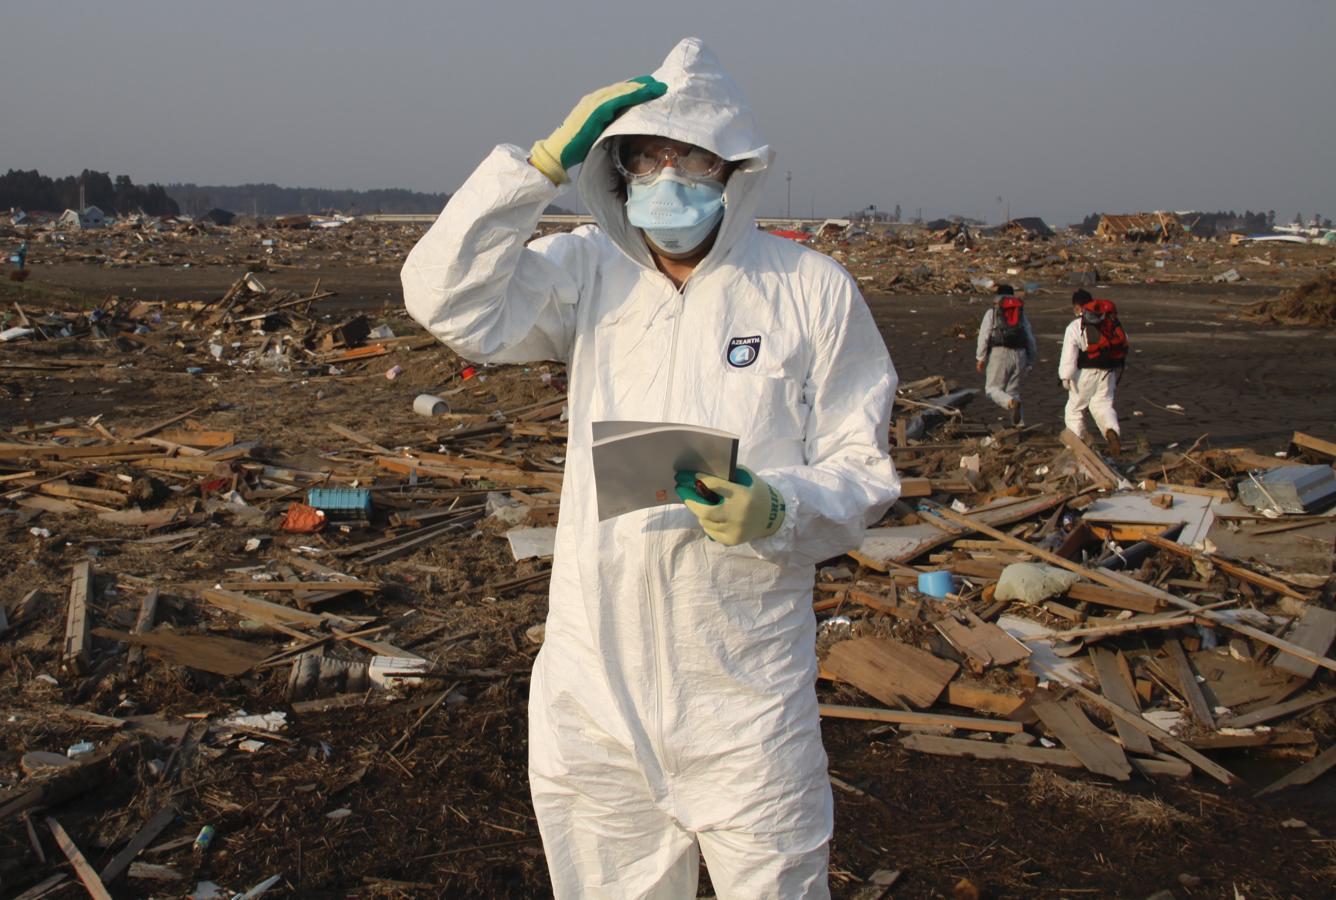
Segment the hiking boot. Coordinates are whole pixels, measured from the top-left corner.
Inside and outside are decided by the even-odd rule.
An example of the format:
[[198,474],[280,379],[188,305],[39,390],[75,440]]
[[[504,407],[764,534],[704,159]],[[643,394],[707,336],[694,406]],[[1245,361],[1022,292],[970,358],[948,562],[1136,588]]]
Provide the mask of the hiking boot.
[[1110,454],[1116,457],[1121,456],[1121,448],[1120,437],[1117,431],[1113,429],[1109,429],[1105,431],[1105,438]]
[[1018,426],[1022,424],[1022,416],[1021,405],[1018,400],[1013,399],[1009,402],[1008,407],[1010,414],[1010,421],[1013,426]]

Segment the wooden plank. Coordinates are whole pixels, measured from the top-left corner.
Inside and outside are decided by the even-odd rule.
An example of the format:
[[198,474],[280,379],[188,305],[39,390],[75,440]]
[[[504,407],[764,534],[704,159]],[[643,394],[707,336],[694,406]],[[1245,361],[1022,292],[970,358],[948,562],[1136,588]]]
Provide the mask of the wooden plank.
[[847,590],[847,598],[880,613],[900,618],[914,618],[914,609],[901,608],[895,601],[899,598],[887,598],[851,588]]
[[988,760],[1018,761],[1031,764],[1070,768],[1083,768],[1082,763],[1075,753],[1065,750],[947,737],[918,733],[914,733],[901,738],[900,744],[907,749],[930,754]]
[[859,638],[838,643],[832,648],[825,661],[825,668],[842,680],[847,681],[889,706],[898,706],[906,703],[919,708],[931,706],[960,667],[956,663],[941,659],[928,652],[893,640],[881,638]]
[[1316,757],[1308,762],[1257,792],[1258,796],[1275,792],[1296,785],[1308,784],[1336,765],[1336,744],[1333,744]]
[[1229,617],[1128,577],[1104,570],[1087,568],[993,528],[961,515],[948,508],[933,504],[932,508],[937,515],[998,539],[1037,558],[1074,572],[1089,579],[1119,590],[1132,589],[1166,601],[1178,607],[1192,612],[1212,622],[1336,672],[1336,660],[1316,654],[1258,628],[1235,621]]
[[1130,591],[1114,589],[1106,586],[1080,582],[1071,585],[1065,595],[1072,600],[1095,603],[1104,606],[1144,613],[1154,613],[1162,609],[1164,604],[1154,599]]
[[99,877],[103,883],[113,882],[129,866],[136,856],[151,844],[157,837],[175,818],[177,814],[175,807],[170,804],[160,810],[145,823],[121,851],[102,870]]
[[1024,704],[1024,697],[998,693],[962,684],[958,681],[953,681],[946,687],[945,702],[951,705],[984,711],[1002,715],[1009,715]]
[[446,465],[424,462],[415,458],[379,456],[376,460],[377,467],[387,471],[407,475],[415,471],[421,476],[446,478],[456,482],[467,480],[485,480],[509,486],[537,487],[553,491],[561,491],[562,475],[558,473],[525,472],[513,466],[499,465],[477,465],[480,461],[470,460],[468,465]]
[[1307,450],[1319,455],[1336,458],[1336,442],[1327,441],[1295,430],[1291,442],[1292,446],[1302,450]]
[[958,651],[974,663],[976,672],[993,665],[993,658],[986,648],[986,641],[968,626],[959,622],[948,615],[934,623],[935,629]]
[[183,413],[135,432],[127,436],[127,441],[136,441],[186,419],[205,408],[203,407],[195,407]]
[[11,900],[39,900],[67,880],[69,876],[63,873],[58,873],[47,878],[25,891],[14,896]]
[[298,581],[266,582],[244,581],[218,583],[218,589],[229,591],[278,592],[330,591],[372,593],[378,592],[383,586],[380,582],[370,581],[350,580],[346,581],[322,581],[302,582]]
[[[922,734],[913,734],[901,739],[900,744],[908,749],[929,754],[990,760],[1015,761],[1038,765],[1077,769],[1084,768],[1079,758],[1069,750],[1032,747]],[[1183,779],[1191,769],[1177,760],[1130,758],[1129,763],[1146,776],[1166,775]]]
[[159,435],[159,439],[171,443],[184,445],[188,447],[211,449],[231,446],[236,442],[235,431],[175,429],[163,432]]
[[111,894],[107,891],[97,873],[88,862],[82,853],[55,818],[47,817],[46,821],[58,845],[73,867],[76,874],[91,897],[97,900],[112,900]]
[[1162,644],[1168,656],[1172,670],[1193,716],[1201,724],[1212,731],[1216,728],[1214,718],[1210,705],[1206,700],[1197,681],[1197,675],[1186,655],[1180,642],[1175,638],[1168,638]]
[[929,497],[933,492],[931,480],[927,478],[915,477],[903,477],[901,481],[901,498],[914,498]]
[[0,447],[0,459],[15,459],[24,458],[64,460],[103,457],[116,457],[152,454],[158,452],[153,445],[146,443],[127,443],[114,444],[97,444],[79,447],[48,444]]
[[1220,722],[1221,726],[1232,728],[1246,728],[1299,712],[1329,701],[1336,698],[1336,690],[1326,690],[1301,696],[1287,701],[1272,705],[1235,717],[1225,719]]
[[269,649],[242,641],[223,637],[155,632],[139,635],[106,628],[93,629],[95,635],[132,644],[141,644],[155,654],[171,663],[223,675],[232,676],[244,674],[257,664],[270,656]]
[[1060,440],[1072,453],[1080,467],[1089,475],[1096,486],[1108,490],[1114,489],[1125,479],[1105,464],[1098,454],[1085,444],[1083,440],[1069,429],[1064,429],[1060,436]]
[[82,508],[74,502],[43,496],[29,496],[20,498],[16,501],[19,506],[29,509],[33,509],[60,514],[71,514],[80,512]]
[[[141,635],[150,632],[153,627],[160,590],[156,587],[152,587],[146,593],[141,603],[137,618],[132,633]],[[143,645],[133,644],[127,654],[127,665],[137,665],[143,658]]]
[[970,609],[965,609],[964,614],[974,634],[981,642],[981,648],[991,656],[994,665],[1006,666],[1027,658],[1031,655],[1031,650],[1026,646],[997,625],[983,620]]
[[897,710],[827,704],[820,704],[820,715],[830,718],[842,718],[898,724],[908,724],[951,727],[963,730],[982,731],[1010,734],[1019,733],[1024,729],[1022,723],[1013,721]]
[[[1306,606],[1286,638],[1296,645],[1318,654],[1325,654],[1336,638],[1336,612],[1314,606]],[[1316,672],[1316,665],[1309,661],[1300,659],[1289,653],[1280,653],[1273,662],[1273,666],[1302,678],[1311,678]]]
[[62,653],[62,661],[78,672],[87,666],[91,640],[88,628],[89,624],[88,602],[92,584],[92,566],[90,561],[80,561],[73,566],[67,609],[65,637]]
[[341,436],[373,451],[388,456],[393,456],[393,451],[378,444],[359,432],[336,423],[326,423],[329,430]]
[[[1141,714],[1133,686],[1126,673],[1126,663],[1121,653],[1091,646],[1089,654],[1104,696],[1130,713]],[[1154,749],[1148,736],[1119,719],[1115,719],[1115,728],[1127,751],[1144,755],[1153,755]]]
[[360,623],[355,620],[327,613],[312,613],[284,605],[248,596],[239,592],[215,589],[200,590],[200,597],[210,604],[242,616],[271,625],[294,626],[308,628],[321,626],[328,623],[347,628],[354,628]]
[[1145,538],[1147,542],[1159,548],[1193,560],[1208,563],[1232,576],[1255,586],[1306,602],[1309,597],[1283,582],[1255,572],[1243,566],[1215,556],[1210,556],[1158,535],[1152,535]]
[[81,500],[93,503],[121,507],[128,503],[128,497],[118,491],[74,485],[64,481],[53,481],[41,485],[38,490],[47,495],[74,500]]
[[1070,701],[1041,701],[1033,704],[1031,708],[1048,729],[1069,749],[1076,754],[1086,768],[1093,772],[1123,781],[1130,779],[1131,767],[1121,747],[1110,737],[1092,724],[1078,705]]
[[1194,616],[1171,611],[1108,624],[1090,625],[1053,633],[1047,637],[1056,640],[1069,640],[1080,637],[1089,640],[1147,630],[1171,628],[1192,624],[1195,620]]

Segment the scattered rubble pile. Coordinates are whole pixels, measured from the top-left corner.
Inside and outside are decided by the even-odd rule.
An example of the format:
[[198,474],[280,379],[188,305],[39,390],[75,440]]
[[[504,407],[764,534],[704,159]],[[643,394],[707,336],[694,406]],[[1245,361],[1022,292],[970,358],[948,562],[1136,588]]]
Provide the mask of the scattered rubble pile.
[[[319,315],[320,285],[303,295],[268,290],[250,273],[213,304],[145,304],[114,299],[80,314],[17,312],[27,333],[0,349],[0,371],[12,397],[34,398],[34,380],[132,366],[182,379],[181,411],[144,422],[101,416],[14,424],[0,436],[0,664],[0,700],[8,739],[0,756],[0,886],[21,896],[122,893],[261,892],[531,896],[546,891],[545,870],[524,780],[526,682],[542,629],[565,442],[563,376],[559,368],[473,367],[418,334],[406,338],[360,317],[331,323]],[[1110,461],[1069,433],[991,428],[964,415],[974,393],[932,376],[902,386],[891,437],[905,493],[856,553],[822,566],[816,590],[823,717],[863,722],[907,751],[1083,770],[1116,781],[1208,778],[1237,788],[1244,781],[1228,762],[1239,751],[1283,757],[1290,771],[1259,786],[1264,794],[1315,781],[1336,764],[1331,657],[1336,444],[1298,433],[1284,457],[1197,443]],[[381,392],[353,398],[340,421],[291,407],[280,422],[266,395],[356,385]],[[836,893],[890,886],[883,873],[846,871],[834,855]],[[407,384],[436,394],[424,413],[390,390]],[[840,792],[864,791],[836,774]]]
[[296,269],[304,270],[370,266],[398,269],[408,251],[425,230],[425,225],[356,220],[334,220],[331,227],[317,227],[304,215],[294,221],[238,219],[238,224],[220,226],[201,221],[158,220],[145,217],[129,217],[104,228],[68,229],[56,224],[0,228],[0,236],[27,240],[33,249],[28,265],[38,267],[68,263],[84,263],[109,268],[130,268],[146,266],[227,267],[244,266],[256,272]]
[[1246,311],[1248,317],[1264,323],[1275,324],[1311,326],[1325,328],[1336,328],[1336,274],[1327,272],[1271,300],[1259,302],[1248,307]]
[[827,228],[809,244],[840,262],[856,277],[865,294],[990,294],[996,283],[1006,281],[1020,292],[1070,293],[1075,287],[1112,284],[1203,284],[1244,280],[1262,285],[1292,283],[1296,272],[1320,272],[1332,264],[1331,247],[1276,244],[1259,253],[1259,247],[1215,241],[1189,241],[1171,244],[1115,243],[1068,233],[1048,240],[1014,232],[989,233],[958,226],[938,232],[915,229],[866,230],[853,225],[841,232]]
[[[1079,768],[1119,780],[1139,776],[1188,778],[1194,769],[1229,786],[1242,780],[1209,756],[1213,751],[1259,747],[1307,761],[1261,793],[1310,782],[1336,764],[1336,720],[1324,706],[1336,696],[1329,683],[1336,661],[1325,655],[1336,634],[1336,613],[1330,610],[1336,519],[1318,512],[1336,504],[1335,444],[1296,433],[1293,458],[1274,458],[1243,450],[1143,453],[1116,468],[1067,431],[1056,441],[1021,428],[970,441],[937,441],[894,448],[905,481],[904,499],[853,557],[862,568],[826,569],[818,589],[817,609],[832,615],[823,626],[823,677],[837,684],[832,699],[876,698],[887,708],[828,704],[822,714],[902,725],[904,747],[926,753]],[[1279,495],[1296,482],[1306,503],[1292,514],[1275,510],[1266,494]],[[1260,510],[1233,499],[1238,480],[1256,489]],[[974,716],[929,707],[963,707]],[[1299,532],[1312,543],[1294,547]],[[1321,461],[1305,466],[1302,454]]]

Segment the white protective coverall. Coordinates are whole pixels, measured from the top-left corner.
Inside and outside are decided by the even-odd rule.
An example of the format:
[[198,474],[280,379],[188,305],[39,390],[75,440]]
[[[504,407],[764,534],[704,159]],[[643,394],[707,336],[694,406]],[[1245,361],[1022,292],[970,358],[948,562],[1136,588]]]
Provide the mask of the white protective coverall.
[[[514,146],[497,146],[460,189],[406,260],[402,276],[407,309],[418,322],[468,360],[499,363],[555,359],[569,363],[569,435],[544,645],[535,662],[529,708],[531,790],[557,897],[694,897],[702,849],[719,897],[827,897],[828,842],[832,832],[832,798],[819,726],[812,598],[815,563],[859,546],[864,531],[899,495],[899,480],[888,455],[888,422],[897,376],[865,303],[847,272],[827,257],[755,228],[754,215],[772,156],[734,82],[698,39],[686,39],[674,48],[654,77],[668,84],[667,95],[626,111],[596,142],[579,176],[580,196],[599,224],[525,243],[558,189]],[[591,423],[602,419],[682,422],[724,429],[740,436],[739,460],[785,497],[788,515],[774,535],[729,548],[709,540],[688,508],[676,503],[598,521],[591,458]],[[739,165],[726,183],[726,211],[713,247],[680,290],[657,270],[638,229],[628,225],[607,140],[615,134],[654,134],[704,147]],[[730,343],[759,337],[758,352],[741,368],[729,363]]]
[[1116,388],[1121,370],[1112,369],[1078,368],[1078,357],[1088,346],[1081,318],[1076,318],[1069,324],[1064,333],[1059,369],[1059,379],[1070,386],[1064,414],[1065,426],[1080,438],[1086,435],[1084,413],[1088,408],[1102,437],[1109,429],[1120,435],[1119,423],[1114,406]]
[[1020,402],[1020,381],[1025,372],[1034,366],[1037,359],[1037,343],[1027,316],[1021,311],[1021,321],[1025,334],[1026,346],[1022,348],[1012,348],[990,344],[999,310],[994,306],[985,312],[981,322],[976,344],[976,360],[986,361],[985,386],[987,396],[998,406],[1007,409],[1012,401]]

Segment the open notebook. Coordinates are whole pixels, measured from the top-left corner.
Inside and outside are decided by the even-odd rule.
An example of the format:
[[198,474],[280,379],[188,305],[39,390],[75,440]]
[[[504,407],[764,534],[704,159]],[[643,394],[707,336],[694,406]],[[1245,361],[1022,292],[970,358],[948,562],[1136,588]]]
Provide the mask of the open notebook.
[[739,437],[724,431],[686,424],[633,421],[603,421],[592,423],[592,454],[600,521],[640,509],[680,502],[675,492],[675,475],[678,470],[699,471],[734,481]]

